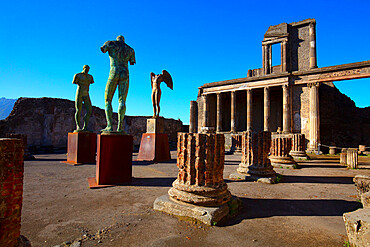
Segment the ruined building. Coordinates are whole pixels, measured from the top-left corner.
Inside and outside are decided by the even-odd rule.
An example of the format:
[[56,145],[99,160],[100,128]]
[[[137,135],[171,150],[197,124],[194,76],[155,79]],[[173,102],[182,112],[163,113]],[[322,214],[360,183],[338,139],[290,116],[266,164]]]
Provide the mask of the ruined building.
[[[308,142],[307,147],[308,151],[317,151],[319,143],[330,145],[345,146],[355,146],[361,144],[370,145],[370,108],[357,108],[352,100],[339,92],[332,82],[337,81],[370,77],[370,61],[360,62],[320,68],[317,67],[316,46],[316,22],[314,18],[301,21],[288,24],[284,23],[269,27],[262,41],[263,61],[262,68],[249,70],[246,78],[235,79],[204,84],[199,89],[197,102],[192,102],[191,106],[193,113],[190,117],[190,129],[196,132],[215,129],[216,133],[224,133],[230,140],[230,135],[251,129],[258,131],[264,130],[273,132],[273,137],[278,132],[282,135],[288,135],[292,133],[304,133]],[[272,47],[275,43],[281,45],[281,64],[277,66],[272,66]]]

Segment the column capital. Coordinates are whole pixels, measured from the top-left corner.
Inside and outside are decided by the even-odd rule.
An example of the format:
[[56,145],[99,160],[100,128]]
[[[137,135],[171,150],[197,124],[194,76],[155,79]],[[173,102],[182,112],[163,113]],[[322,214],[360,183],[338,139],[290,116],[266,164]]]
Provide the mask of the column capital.
[[283,90],[285,90],[289,88],[291,86],[288,84],[283,84],[282,87]]
[[319,82],[309,82],[311,83],[307,83],[307,85],[309,88],[316,87],[316,88],[320,87],[321,83]]

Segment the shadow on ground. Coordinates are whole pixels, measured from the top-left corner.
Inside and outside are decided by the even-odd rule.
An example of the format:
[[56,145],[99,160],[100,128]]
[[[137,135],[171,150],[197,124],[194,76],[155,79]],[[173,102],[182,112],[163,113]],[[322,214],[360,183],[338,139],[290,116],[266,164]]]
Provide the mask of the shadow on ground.
[[155,162],[151,161],[143,161],[133,160],[132,163],[133,167],[134,165],[139,166],[144,166],[158,163],[162,163],[166,164],[171,163],[175,163],[175,164],[177,163],[177,159],[172,159],[168,161]]
[[220,226],[228,226],[238,224],[244,220],[277,216],[342,216],[346,212],[354,211],[361,207],[361,203],[352,201],[338,200],[327,200],[323,199],[307,200],[281,199],[265,199],[243,198],[239,198],[242,202],[242,208],[238,215],[223,222],[221,222]]
[[[308,183],[329,184],[354,184],[353,179],[353,177],[340,177],[320,176],[300,176],[284,175],[279,183]],[[247,182],[244,180],[243,180],[224,179],[225,183],[242,182]]]

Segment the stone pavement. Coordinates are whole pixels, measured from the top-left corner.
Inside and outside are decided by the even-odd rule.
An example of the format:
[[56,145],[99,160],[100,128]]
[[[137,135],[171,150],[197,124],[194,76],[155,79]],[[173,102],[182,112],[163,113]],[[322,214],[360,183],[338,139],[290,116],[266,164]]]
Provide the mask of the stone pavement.
[[275,168],[276,172],[284,175],[281,183],[272,185],[227,179],[231,173],[235,171],[240,162],[241,155],[226,155],[224,177],[232,194],[242,200],[243,208],[239,214],[218,226],[212,227],[180,220],[172,216],[153,210],[153,203],[156,198],[167,193],[178,172],[176,165],[176,151],[171,151],[172,161],[154,164],[146,162],[133,162],[133,183],[128,186],[121,186],[92,190],[88,188],[87,178],[95,175],[95,165],[70,166],[59,162],[67,159],[65,154],[36,155],[36,161],[25,161],[24,192],[21,234],[26,236],[32,242],[32,246],[53,246],[80,240],[80,246],[342,246],[347,239],[344,223],[342,217],[343,213],[356,210],[360,205],[356,200],[357,193],[352,178],[358,174],[370,175],[370,157],[360,157],[359,164],[360,169],[347,169],[339,164],[339,155],[331,156],[325,155],[317,156],[315,160],[298,162],[300,169],[289,169]]

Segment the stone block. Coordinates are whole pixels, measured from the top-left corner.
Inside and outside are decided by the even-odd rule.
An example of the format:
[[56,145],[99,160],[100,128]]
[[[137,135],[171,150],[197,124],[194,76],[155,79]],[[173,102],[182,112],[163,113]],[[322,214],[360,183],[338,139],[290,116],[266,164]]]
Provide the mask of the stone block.
[[140,147],[138,155],[137,160],[142,161],[151,161],[158,162],[167,161],[171,160],[169,143],[167,134],[155,133],[144,133],[142,136]]
[[76,165],[87,163],[96,163],[97,138],[95,133],[81,132],[69,132],[68,135],[67,159],[66,163]]
[[147,129],[146,133],[163,133],[164,131],[164,119],[161,117],[157,117],[159,118],[153,118],[147,119]]
[[352,246],[356,246],[360,247],[370,246],[370,208],[365,208],[367,209],[359,209],[353,212],[351,212],[343,214],[343,217],[347,233],[348,238],[351,245]]
[[370,176],[366,175],[356,175],[353,181],[355,184],[358,195],[361,196],[362,194],[370,191]]
[[346,160],[347,166],[348,168],[357,169],[358,167],[358,150],[355,148],[348,148],[347,151],[347,156]]

